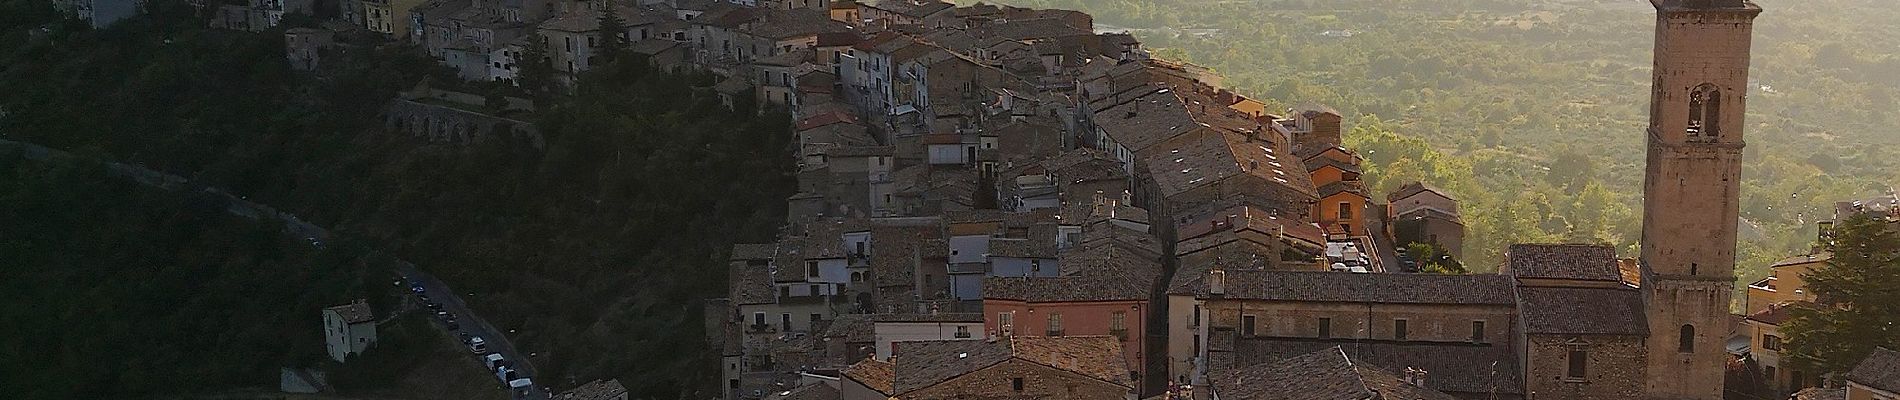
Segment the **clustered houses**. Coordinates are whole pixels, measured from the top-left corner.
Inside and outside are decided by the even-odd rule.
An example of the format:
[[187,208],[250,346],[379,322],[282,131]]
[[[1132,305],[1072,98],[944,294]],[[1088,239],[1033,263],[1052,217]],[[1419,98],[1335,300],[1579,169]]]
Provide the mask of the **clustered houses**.
[[[1786,336],[1779,330],[1797,309],[1812,309],[1833,306],[1807,288],[1806,276],[1814,271],[1825,268],[1834,257],[1835,243],[1834,222],[1858,215],[1864,215],[1886,223],[1892,229],[1900,229],[1900,195],[1890,194],[1872,199],[1836,203],[1834,220],[1817,221],[1819,233],[1809,254],[1791,257],[1769,265],[1769,276],[1747,285],[1744,302],[1746,311],[1739,334],[1745,335],[1747,347],[1738,349],[1731,348],[1737,355],[1754,361],[1767,381],[1765,387],[1778,394],[1819,390],[1833,394],[1836,399],[1842,392],[1837,389],[1827,391],[1820,388],[1823,376],[1795,368],[1782,362],[1781,353],[1786,345]],[[1895,389],[1889,386],[1887,396],[1892,397]]]
[[[1743,0],[1657,0],[1659,49],[1698,48],[1698,53],[1658,52],[1641,259],[1620,261],[1607,245],[1513,245],[1499,274],[1423,275],[1396,248],[1416,241],[1458,250],[1464,233],[1454,198],[1423,183],[1405,185],[1376,203],[1361,179],[1361,158],[1342,143],[1343,115],[1320,104],[1276,110],[1221,87],[1221,77],[1202,67],[1152,58],[1130,34],[1096,33],[1087,13],[979,4],[961,7],[935,0],[818,1],[808,0],[362,0],[339,2],[345,23],[414,42],[470,80],[511,82],[530,46],[544,46],[552,68],[567,77],[599,65],[599,47],[619,43],[661,69],[703,71],[721,77],[712,88],[730,108],[747,102],[791,112],[797,134],[798,192],[788,199],[788,223],[775,242],[732,246],[727,297],[707,302],[708,343],[719,349],[725,398],[947,399],[952,398],[1129,398],[1158,395],[1253,398],[1291,391],[1299,381],[1339,388],[1342,396],[1397,394],[1410,398],[1713,398],[1721,393],[1733,250],[1743,127],[1739,87],[1745,86],[1750,24],[1761,8]],[[502,132],[532,138],[532,131],[436,109],[419,110],[389,123],[433,138],[478,140]],[[602,15],[618,16],[626,31],[603,32]],[[297,30],[292,52],[321,43]]]

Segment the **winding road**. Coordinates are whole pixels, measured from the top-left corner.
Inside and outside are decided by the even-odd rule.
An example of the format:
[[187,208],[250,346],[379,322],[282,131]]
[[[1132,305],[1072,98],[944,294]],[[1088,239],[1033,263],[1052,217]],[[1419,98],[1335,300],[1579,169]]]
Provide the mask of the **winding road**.
[[[520,352],[501,331],[471,311],[458,293],[441,280],[423,271],[410,262],[398,259],[396,272],[409,282],[421,283],[433,300],[442,304],[444,310],[454,314],[461,324],[460,331],[486,339],[489,351],[500,353],[527,377],[537,377],[527,354]],[[112,175],[132,180],[144,185],[170,191],[188,191],[195,187],[189,179],[136,165],[94,159],[30,143],[0,139],[0,148],[19,148],[23,157],[35,161],[78,160],[101,162]],[[221,198],[226,201],[228,213],[251,219],[275,219],[283,221],[287,235],[327,242],[332,236],[330,231],[305,221],[298,217],[217,188],[203,186],[201,191]],[[515,398],[525,400],[545,400],[550,396],[539,384],[524,394],[518,394]],[[458,336],[442,323],[432,324],[444,330],[452,337]],[[481,362],[471,355],[471,361]]]

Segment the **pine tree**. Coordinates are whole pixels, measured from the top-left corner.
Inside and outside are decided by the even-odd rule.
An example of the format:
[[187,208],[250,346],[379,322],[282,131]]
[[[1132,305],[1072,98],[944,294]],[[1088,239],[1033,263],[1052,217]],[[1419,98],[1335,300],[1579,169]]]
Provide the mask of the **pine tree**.
[[519,69],[516,79],[519,86],[538,100],[544,100],[546,95],[554,86],[555,73],[549,57],[546,38],[537,34],[530,38],[526,47],[517,61]]
[[1811,308],[1796,308],[1782,330],[1788,336],[1786,358],[1797,368],[1816,374],[1847,371],[1876,347],[1900,348],[1900,237],[1885,220],[1857,214],[1838,225],[1832,257],[1826,266],[1806,274],[1807,288],[1823,305]]
[[624,54],[628,47],[627,38],[627,28],[624,20],[614,12],[614,7],[610,6],[600,12],[598,36],[601,44],[598,49],[598,53],[602,65],[610,65],[618,61]]

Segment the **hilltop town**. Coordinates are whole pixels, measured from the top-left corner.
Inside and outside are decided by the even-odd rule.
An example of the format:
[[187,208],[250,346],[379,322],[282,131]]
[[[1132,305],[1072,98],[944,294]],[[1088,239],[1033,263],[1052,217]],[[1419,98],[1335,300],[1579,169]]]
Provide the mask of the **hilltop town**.
[[[1504,265],[1469,269],[1459,263],[1466,235],[1457,197],[1421,181],[1376,194],[1361,180],[1363,158],[1344,141],[1346,116],[1322,103],[1283,109],[1233,91],[1207,67],[1153,57],[1134,34],[1100,31],[1092,16],[1077,11],[919,0],[362,0],[358,1],[256,0],[197,5],[214,28],[263,32],[295,14],[331,16],[318,25],[285,30],[286,62],[318,77],[355,36],[370,35],[416,46],[464,81],[574,91],[581,73],[617,62],[638,62],[659,71],[714,74],[712,84],[697,88],[733,110],[765,109],[790,114],[797,188],[776,241],[734,244],[725,258],[726,293],[706,293],[702,349],[718,355],[721,399],[1630,399],[1722,399],[1727,375],[1744,355],[1756,354],[1776,390],[1857,399],[1900,391],[1900,353],[1878,352],[1847,377],[1848,389],[1821,389],[1818,376],[1774,364],[1788,310],[1822,301],[1800,290],[1802,272],[1824,265],[1828,248],[1775,265],[1772,276],[1745,288],[1745,315],[1731,314],[1745,114],[1752,23],[1763,9],[1747,0],[1652,0],[1658,14],[1652,116],[1644,135],[1649,143],[1641,254],[1630,259],[1604,243],[1529,243],[1510,246]],[[445,90],[423,80],[385,107],[383,126],[432,143],[468,143],[502,139],[540,148],[546,141],[533,122],[534,100]],[[326,310],[333,356],[339,362],[374,341],[374,312],[362,302]],[[101,27],[137,13],[134,0],[56,0],[62,9]],[[553,391],[559,399],[627,398],[619,381],[597,381]],[[1846,202],[1836,215],[1900,220],[1900,208]],[[550,392],[523,384],[515,395],[538,399]],[[498,356],[483,363],[512,382]]]

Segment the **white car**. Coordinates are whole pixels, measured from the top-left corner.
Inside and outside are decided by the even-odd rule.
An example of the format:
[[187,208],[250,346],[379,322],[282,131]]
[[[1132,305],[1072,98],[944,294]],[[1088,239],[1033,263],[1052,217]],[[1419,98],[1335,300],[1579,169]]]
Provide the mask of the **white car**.
[[530,378],[520,378],[508,382],[509,389],[524,392],[531,389],[533,384]]
[[492,353],[494,354],[489,354],[483,358],[484,364],[488,369],[493,370],[505,359],[500,353]]
[[471,352],[478,354],[486,352],[486,345],[485,341],[482,337],[476,336],[470,338],[468,342],[468,346]]

